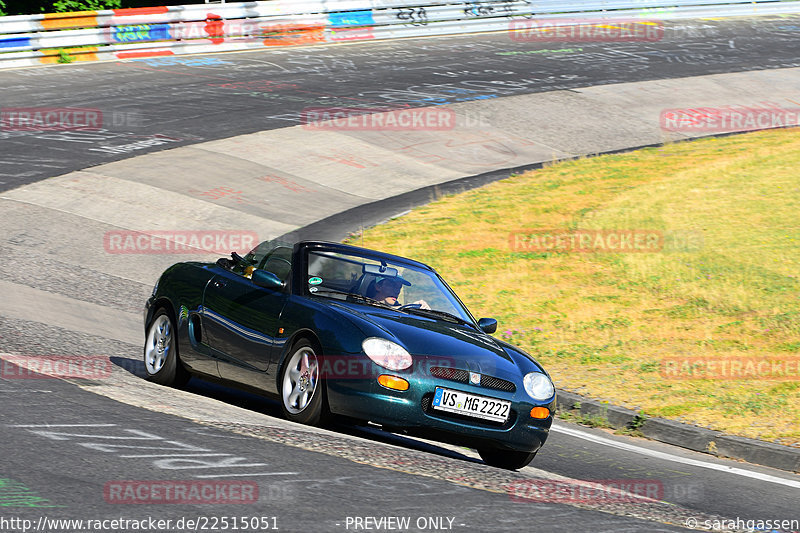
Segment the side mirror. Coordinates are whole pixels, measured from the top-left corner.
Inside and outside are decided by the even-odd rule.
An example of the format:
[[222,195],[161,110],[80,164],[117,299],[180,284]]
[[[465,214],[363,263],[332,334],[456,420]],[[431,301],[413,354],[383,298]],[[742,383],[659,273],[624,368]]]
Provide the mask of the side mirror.
[[253,270],[251,279],[254,284],[260,287],[275,290],[281,290],[283,287],[283,283],[274,273],[260,269]]
[[498,324],[496,319],[490,318],[481,318],[478,322],[479,328],[484,332],[488,334],[494,333],[497,329]]
[[218,266],[227,270],[232,270],[235,265],[235,262],[227,258],[223,257],[219,258],[216,262],[217,266]]

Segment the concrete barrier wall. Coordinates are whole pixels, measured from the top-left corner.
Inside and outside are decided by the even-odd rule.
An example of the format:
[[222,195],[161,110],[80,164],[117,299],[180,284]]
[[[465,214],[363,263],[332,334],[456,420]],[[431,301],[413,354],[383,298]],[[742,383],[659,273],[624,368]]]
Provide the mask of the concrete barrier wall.
[[532,40],[566,26],[589,25],[596,31],[641,34],[643,40],[657,32],[660,20],[687,18],[800,13],[800,1],[753,0],[749,1],[713,0],[604,0],[563,2],[559,0],[480,0],[472,2],[448,0],[273,0],[212,5],[204,4],[0,17],[0,69],[62,62],[127,59],[158,56],[254,49],[278,46],[302,45],[495,31],[510,31],[524,39]]

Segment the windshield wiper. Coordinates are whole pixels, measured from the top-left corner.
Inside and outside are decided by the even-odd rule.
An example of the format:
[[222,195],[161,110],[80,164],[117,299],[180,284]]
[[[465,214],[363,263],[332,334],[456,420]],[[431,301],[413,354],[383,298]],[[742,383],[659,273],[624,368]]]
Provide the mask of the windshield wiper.
[[311,293],[316,294],[326,293],[346,296],[348,299],[353,299],[371,305],[405,313],[437,318],[441,318],[458,323],[469,325],[474,327],[473,323],[453,314],[443,311],[402,306],[395,306],[355,293],[328,289],[324,289]]
[[402,310],[412,314],[418,314],[424,316],[431,316],[446,319],[467,325],[474,326],[473,323],[451,313],[443,311],[431,309],[413,308],[406,308]]
[[345,296],[349,299],[354,299],[367,304],[381,307],[389,309],[397,310],[397,307],[392,306],[383,302],[378,301],[371,298],[360,295],[360,294],[334,290],[320,290],[311,294],[316,294],[325,293],[341,295]]

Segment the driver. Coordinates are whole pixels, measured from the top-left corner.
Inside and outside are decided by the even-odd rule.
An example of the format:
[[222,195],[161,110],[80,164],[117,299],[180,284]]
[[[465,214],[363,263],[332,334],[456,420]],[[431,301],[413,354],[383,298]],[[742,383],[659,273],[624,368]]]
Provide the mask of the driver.
[[[399,276],[395,277],[384,277],[378,280],[375,285],[375,294],[373,298],[378,301],[393,306],[400,306],[398,299],[401,290],[404,284],[410,287],[411,283]],[[410,304],[405,304],[418,306],[423,309],[430,309],[430,306],[423,300],[419,300]]]

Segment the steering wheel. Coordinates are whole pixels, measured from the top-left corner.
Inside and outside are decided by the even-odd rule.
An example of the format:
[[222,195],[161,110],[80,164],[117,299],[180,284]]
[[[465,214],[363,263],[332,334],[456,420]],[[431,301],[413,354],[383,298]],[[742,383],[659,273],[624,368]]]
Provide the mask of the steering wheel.
[[421,308],[421,304],[417,303],[412,303],[410,304],[406,304],[399,307],[397,309],[401,310],[405,309],[409,309],[414,308],[412,309],[417,309]]

